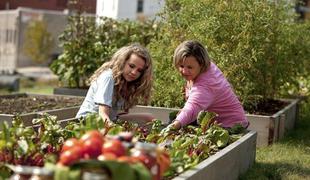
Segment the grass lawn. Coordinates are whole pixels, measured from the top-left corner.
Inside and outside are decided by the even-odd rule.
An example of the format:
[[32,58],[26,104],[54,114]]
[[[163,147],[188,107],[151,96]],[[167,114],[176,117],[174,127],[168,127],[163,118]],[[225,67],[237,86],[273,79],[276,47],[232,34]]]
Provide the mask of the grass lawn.
[[53,94],[53,90],[54,86],[50,85],[46,85],[44,86],[27,87],[21,87],[19,91],[19,93],[24,93],[39,94]]
[[23,78],[21,79],[20,80],[20,84],[19,91],[17,92],[11,92],[6,89],[0,89],[0,95],[3,94],[18,93],[22,93],[41,94],[53,94],[53,88],[57,87],[58,85],[58,80],[54,80],[36,81]]
[[304,102],[300,110],[300,120],[298,121],[295,129],[285,135],[285,138],[280,141],[279,142],[267,147],[257,149],[256,157],[256,161],[254,165],[248,172],[239,178],[243,180],[249,179],[270,180],[287,179],[291,180],[310,179],[310,103],[308,97],[308,102]]

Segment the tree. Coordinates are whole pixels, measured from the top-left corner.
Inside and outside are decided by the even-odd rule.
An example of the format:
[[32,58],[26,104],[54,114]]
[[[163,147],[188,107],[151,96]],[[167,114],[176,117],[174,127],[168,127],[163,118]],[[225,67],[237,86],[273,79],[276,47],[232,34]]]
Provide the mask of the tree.
[[30,58],[31,58],[33,62],[40,63],[47,61],[54,46],[54,40],[52,36],[48,31],[46,22],[38,20],[29,23],[25,31],[25,42],[23,48],[24,53]]

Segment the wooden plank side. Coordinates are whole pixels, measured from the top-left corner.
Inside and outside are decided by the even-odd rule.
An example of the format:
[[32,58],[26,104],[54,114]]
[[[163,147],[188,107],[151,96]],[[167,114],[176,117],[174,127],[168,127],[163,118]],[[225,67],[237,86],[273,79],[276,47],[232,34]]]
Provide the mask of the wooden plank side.
[[169,121],[169,113],[171,112],[180,110],[181,109],[171,108],[154,107],[148,106],[139,106],[139,105],[134,107],[128,112],[135,113],[150,113],[155,116],[155,118],[159,119],[160,120],[164,123],[167,124]]
[[[23,121],[26,126],[31,126],[32,124],[32,120],[35,118],[37,118],[37,114],[35,113],[27,113],[29,114],[24,114],[19,116]],[[1,114],[0,117],[0,123],[4,122],[4,121],[8,122],[9,125],[11,125],[11,123],[13,119],[13,118],[17,117],[15,115],[3,114]]]
[[271,118],[268,116],[251,115],[247,114],[246,117],[247,117],[250,124],[248,128],[249,130],[256,131],[257,133],[257,146],[260,147],[267,146],[270,134],[270,124]]
[[225,180],[230,179],[235,180],[243,173],[253,164],[255,160],[256,148],[256,132],[251,131],[237,141],[228,146],[221,150],[217,153],[211,156],[193,168],[174,178],[174,180],[179,180],[183,179],[192,180]]
[[297,118],[298,112],[297,112],[298,110],[297,105],[298,101],[293,101],[290,106],[286,109],[285,114],[285,131],[287,131],[293,129],[294,129],[295,125],[295,122]]
[[62,109],[49,110],[38,112],[38,114],[45,113],[47,113],[51,115],[57,116],[57,119],[60,120],[66,119],[73,118],[75,117],[80,107],[78,106],[74,106],[76,107],[60,108]]

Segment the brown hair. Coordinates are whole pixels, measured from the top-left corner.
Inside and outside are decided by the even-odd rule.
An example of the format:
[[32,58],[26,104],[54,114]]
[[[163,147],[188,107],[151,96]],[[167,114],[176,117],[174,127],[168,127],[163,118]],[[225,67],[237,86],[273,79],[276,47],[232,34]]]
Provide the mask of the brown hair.
[[180,61],[184,61],[186,57],[192,56],[196,58],[197,61],[201,67],[201,72],[205,71],[208,67],[210,63],[210,59],[206,49],[200,42],[193,40],[183,41],[175,50],[174,53],[173,60],[175,67],[179,67],[177,66],[182,62]]
[[[114,86],[113,99],[113,103],[116,103],[119,99],[124,98],[125,102],[124,105],[124,109],[127,110],[138,103],[140,99],[145,102],[142,103],[147,103],[150,97],[152,85],[152,78],[153,74],[152,69],[152,62],[151,57],[147,49],[142,46],[138,44],[134,44],[120,48],[112,57],[111,60],[105,63],[99,68],[95,72],[90,78],[90,82],[96,80],[101,73],[107,69],[111,69],[115,83]],[[122,75],[125,64],[132,54],[134,54],[142,58],[145,62],[145,66],[139,78],[135,81],[126,83],[126,81]],[[126,89],[126,93],[129,96],[125,96],[121,89]]]

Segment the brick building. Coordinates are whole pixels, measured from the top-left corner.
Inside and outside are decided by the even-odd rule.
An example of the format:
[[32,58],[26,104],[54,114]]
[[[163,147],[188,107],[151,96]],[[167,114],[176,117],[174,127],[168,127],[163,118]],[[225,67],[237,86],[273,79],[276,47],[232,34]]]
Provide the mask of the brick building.
[[[53,10],[62,11],[66,9],[70,9],[70,7],[69,0],[1,0],[0,3],[0,10],[5,10],[16,9],[19,7],[24,7],[38,9],[49,10]],[[84,10],[88,13],[95,14],[96,12],[96,1],[98,0],[80,0]]]

